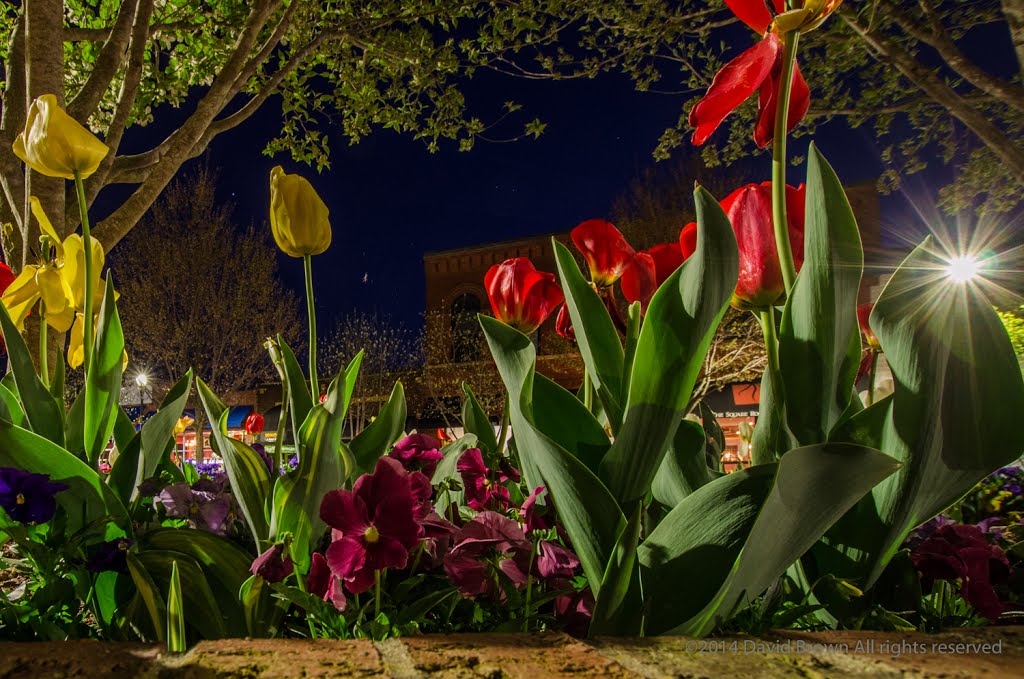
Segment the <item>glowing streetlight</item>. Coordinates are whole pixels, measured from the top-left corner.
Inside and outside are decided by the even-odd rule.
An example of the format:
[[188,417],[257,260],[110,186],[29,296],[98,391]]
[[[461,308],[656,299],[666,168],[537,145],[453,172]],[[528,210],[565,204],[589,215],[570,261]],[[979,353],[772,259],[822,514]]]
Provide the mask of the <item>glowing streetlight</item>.
[[135,377],[135,382],[140,389],[144,389],[148,386],[149,378],[148,374],[141,372]]
[[977,277],[981,272],[981,263],[974,257],[970,255],[960,255],[949,260],[945,270],[948,278],[957,283],[966,283]]

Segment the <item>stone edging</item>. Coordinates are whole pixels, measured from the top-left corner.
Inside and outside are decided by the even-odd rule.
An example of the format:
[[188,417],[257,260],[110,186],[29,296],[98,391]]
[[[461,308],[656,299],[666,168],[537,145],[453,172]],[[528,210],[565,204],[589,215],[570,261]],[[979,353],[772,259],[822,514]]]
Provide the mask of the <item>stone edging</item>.
[[632,678],[689,677],[740,677],[747,679],[786,677],[962,677],[972,679],[980,676],[1005,677],[1024,676],[1024,627],[991,627],[951,631],[936,636],[911,633],[846,632],[804,633],[789,631],[771,633],[761,638],[737,637],[696,640],[679,637],[579,640],[558,633],[429,635],[376,642],[365,640],[223,640],[201,643],[184,655],[173,656],[152,645],[90,642],[8,643],[0,645],[0,679],[48,679],[52,677],[119,677],[211,679],[222,677],[391,677],[398,679],[482,677],[535,679],[570,675]]

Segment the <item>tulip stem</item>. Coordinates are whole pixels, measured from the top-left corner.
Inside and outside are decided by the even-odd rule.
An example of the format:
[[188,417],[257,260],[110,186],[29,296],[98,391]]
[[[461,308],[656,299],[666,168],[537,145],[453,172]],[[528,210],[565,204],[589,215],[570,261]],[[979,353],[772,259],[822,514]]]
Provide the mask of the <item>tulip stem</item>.
[[86,198],[84,190],[84,184],[80,174],[77,170],[73,173],[82,226],[84,246],[84,271],[85,279],[84,302],[84,330],[83,337],[84,371],[87,376],[90,367],[93,344],[93,278],[92,271],[93,267],[91,237]]
[[282,448],[288,414],[289,400],[287,382],[282,380],[282,400],[276,439],[274,457],[276,468],[279,473],[283,464],[282,453]]
[[309,327],[309,373],[313,402],[316,403],[319,397],[319,391],[317,373],[317,340],[314,295],[312,283],[312,268],[310,255],[303,255],[306,293]]
[[510,420],[510,397],[507,393],[504,399],[503,412],[500,428],[497,453],[499,455],[503,455],[506,443]]
[[771,372],[773,383],[777,385],[782,385],[782,376],[778,350],[778,341],[776,332],[775,317],[775,310],[773,306],[769,306],[760,311],[760,319],[763,331],[768,362],[768,370]]
[[[308,593],[304,576],[296,569],[294,571],[297,587],[303,594]],[[310,634],[310,638],[316,638],[316,630],[312,618],[306,615],[307,619],[308,627]]]
[[381,610],[381,570],[375,568],[374,575],[375,580],[374,589],[374,594],[375,620],[380,616]]
[[40,376],[42,383],[49,388],[48,354],[47,339],[47,329],[45,304],[41,299],[39,305],[40,320],[39,343],[39,360]]
[[793,77],[795,69],[797,48],[799,40],[799,31],[792,31],[782,36],[783,46],[782,71],[780,78],[773,144],[772,176],[773,216],[775,238],[787,299],[790,294],[796,278],[796,269],[789,237],[786,198],[786,175],[787,165],[786,148],[788,121]]
[[869,358],[870,362],[868,378],[868,385],[866,402],[866,406],[871,406],[874,402],[874,391],[876,375],[877,359],[878,354],[872,350]]

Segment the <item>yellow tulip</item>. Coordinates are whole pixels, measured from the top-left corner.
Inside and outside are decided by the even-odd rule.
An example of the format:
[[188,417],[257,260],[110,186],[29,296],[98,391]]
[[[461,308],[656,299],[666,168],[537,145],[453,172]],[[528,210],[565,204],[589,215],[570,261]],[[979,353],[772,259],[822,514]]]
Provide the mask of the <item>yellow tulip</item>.
[[330,245],[332,236],[328,209],[309,182],[300,176],[285,174],[281,166],[276,166],[271,173],[271,196],[270,217],[273,236],[279,248],[288,255],[299,258],[309,255],[317,255],[325,251]]
[[39,96],[30,106],[24,131],[18,135],[13,145],[15,155],[37,172],[48,176],[74,179],[76,172],[83,179],[92,175],[109,152],[109,148],[94,135],[70,116],[58,105],[56,95]]
[[[63,266],[60,271],[72,294],[72,305],[76,310],[84,311],[86,286],[85,275],[85,253],[84,238],[78,234],[73,234],[66,239],[63,244],[64,254]],[[103,283],[100,275],[104,264],[104,251],[98,239],[90,236],[92,248],[92,287],[95,300],[102,300],[103,292]]]
[[[27,265],[0,298],[19,330],[24,330],[24,321],[32,307],[39,301],[43,300],[46,323],[59,332],[68,332],[76,318],[76,312],[80,315],[84,310],[85,287],[84,264],[84,241],[81,235],[74,234],[62,242],[43,210],[37,198],[33,196],[30,200],[31,208],[40,225],[41,233],[49,238],[55,256],[53,260],[41,264]],[[105,285],[99,274],[104,261],[103,248],[97,239],[91,238],[94,262],[98,263],[93,273],[94,298],[101,299]]]
[[182,434],[188,427],[194,424],[194,419],[187,416],[185,416],[177,420],[173,430],[174,436],[178,436]]

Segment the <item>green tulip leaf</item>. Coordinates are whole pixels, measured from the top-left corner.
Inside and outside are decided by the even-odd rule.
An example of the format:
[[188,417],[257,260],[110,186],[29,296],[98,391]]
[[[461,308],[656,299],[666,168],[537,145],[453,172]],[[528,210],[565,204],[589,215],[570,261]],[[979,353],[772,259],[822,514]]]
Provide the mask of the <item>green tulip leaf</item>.
[[[320,505],[324,495],[330,491],[341,487],[352,471],[352,461],[347,458],[341,442],[342,432],[349,391],[348,374],[338,375],[329,385],[325,402],[312,408],[299,434],[298,467],[292,476],[278,477],[274,490],[274,513],[270,532],[272,539],[279,540],[286,533],[292,533],[291,556],[296,568],[301,572],[308,571],[311,554],[324,527],[320,514]],[[353,374],[358,368],[358,359],[350,367]]]
[[[856,310],[863,266],[863,254],[858,226],[842,185],[832,168],[812,143],[809,151],[806,190],[806,220],[803,265],[786,305],[780,328],[779,351],[787,401],[786,414],[789,427],[799,443],[808,444],[825,441],[849,405],[860,360],[860,338]],[[851,348],[855,342],[856,350],[851,357]]]
[[665,281],[652,298],[642,325],[633,363],[625,419],[614,443],[601,463],[601,476],[623,507],[630,506],[645,496],[669,447],[680,420],[687,409],[694,385],[715,332],[726,310],[736,285],[739,264],[737,245],[730,221],[714,198],[701,187],[695,191],[698,225],[698,239],[696,252]]
[[859,509],[865,515],[876,516],[881,525],[871,532],[847,522],[829,536],[837,549],[848,547],[864,586],[872,586],[909,531],[943,510],[989,474],[1017,459],[1024,450],[1024,431],[1019,424],[1024,407],[1024,382],[1007,333],[983,290],[970,283],[958,284],[945,277],[942,259],[931,253],[927,240],[905,260],[886,286],[871,312],[870,324],[881,344],[895,382],[895,393],[852,417],[845,427],[848,440],[876,447],[903,464],[901,470],[876,488]]
[[310,387],[294,354],[280,334],[277,339],[284,367],[283,379],[286,383],[295,441],[298,441],[298,433],[313,405]]
[[63,403],[58,403],[37,375],[25,340],[17,330],[5,306],[0,303],[0,327],[6,344],[10,368],[13,373],[18,395],[21,400],[23,411],[33,431],[60,446],[64,447],[64,412]]
[[562,448],[576,457],[597,476],[601,461],[609,449],[611,444],[603,426],[576,396],[542,374],[535,374],[533,399],[534,403],[533,412],[536,426]]
[[462,408],[462,420],[465,431],[475,435],[481,448],[488,452],[496,453],[498,444],[493,424],[468,384],[464,382],[462,388],[465,396]]
[[5,386],[0,383],[0,419],[3,419],[15,425],[23,428],[27,426],[25,415],[18,397]]
[[600,597],[596,600],[588,632],[588,636],[641,636],[643,631],[642,624],[643,598],[640,583],[637,553],[644,511],[643,505],[638,503],[636,509],[618,537],[599,589]]
[[124,535],[131,527],[125,508],[96,472],[78,458],[46,438],[0,419],[0,467],[13,467],[35,473],[48,474],[52,480],[68,484],[71,488],[56,495],[57,502],[67,513],[69,532],[74,532],[104,517],[113,517],[113,522],[106,528],[106,540]]
[[407,409],[402,382],[396,382],[386,403],[382,406],[375,419],[348,444],[354,458],[357,472],[364,473],[372,470],[376,462],[401,436],[406,426]]
[[140,537],[140,545],[144,551],[155,550],[180,553],[195,561],[202,569],[217,605],[222,613],[227,636],[241,637],[247,635],[244,611],[238,596],[241,587],[248,578],[252,557],[231,541],[207,532],[196,530],[158,528]]
[[720,476],[718,472],[708,467],[705,454],[706,440],[705,432],[699,423],[683,419],[675,433],[668,453],[662,461],[652,485],[652,492],[655,500],[669,509],[673,508],[694,492]]
[[140,432],[141,462],[138,466],[132,493],[132,500],[137,496],[137,486],[155,474],[165,453],[169,441],[173,440],[174,429],[181,416],[191,392],[193,374],[191,368],[168,392],[156,413],[143,424]]
[[212,425],[212,440],[223,460],[233,493],[238,502],[259,552],[261,541],[268,539],[269,529],[266,513],[266,504],[271,488],[270,474],[263,460],[252,448],[226,434],[229,410],[201,379],[196,379],[198,393]]
[[571,540],[596,597],[608,563],[626,521],[611,493],[580,460],[537,427],[535,419],[536,404],[534,398],[536,349],[529,338],[518,331],[490,317],[480,315],[479,320],[510,399],[510,415],[523,475],[529,488],[545,485],[552,500],[559,509],[559,516]]
[[667,515],[638,549],[646,600],[657,603],[648,607],[647,633],[668,633],[701,636],[709,633],[740,607],[753,601],[814,543],[820,536],[870,489],[895,471],[899,465],[891,458],[875,450],[851,444],[823,444],[788,451],[777,465],[762,465],[726,475],[690,494]]
[[[185,614],[177,559],[173,560],[168,587],[167,606],[167,650],[171,653],[184,653],[187,649],[187,643],[185,635]],[[200,614],[195,621],[201,625],[209,618]],[[197,580],[205,585],[205,580],[199,572]],[[195,586],[197,581],[190,579],[190,586]],[[148,553],[143,556],[153,556],[153,553]],[[219,616],[211,619],[219,620]],[[216,634],[210,638],[217,638]],[[187,575],[196,575],[194,572]]]
[[59,405],[63,406],[65,397],[66,368],[64,356],[64,352],[58,349],[55,353],[54,364],[50,367],[49,372],[50,381],[49,386],[50,394]]
[[[450,478],[461,481],[461,477],[457,470],[457,462],[464,452],[475,447],[479,447],[479,442],[475,434],[469,433],[445,445],[440,451],[443,456],[435,469],[431,482],[435,486]],[[437,493],[435,507],[439,514],[444,515],[451,503],[463,504],[464,490],[447,490]]]
[[155,632],[157,641],[164,642],[167,638],[166,628],[167,616],[167,609],[162,595],[145,567],[135,555],[130,551],[125,554],[130,575],[144,604]]
[[120,397],[123,367],[124,337],[114,298],[113,277],[108,273],[104,298],[100,307],[94,347],[85,347],[93,355],[86,375],[83,429],[86,458],[90,465],[95,466],[101,454],[110,440]]
[[622,390],[624,353],[617,331],[601,298],[581,272],[577,263],[568,248],[553,237],[552,244],[558,270],[559,279],[565,295],[565,304],[569,312],[576,338],[586,369],[614,432],[618,430],[622,417],[622,406],[618,398]]

